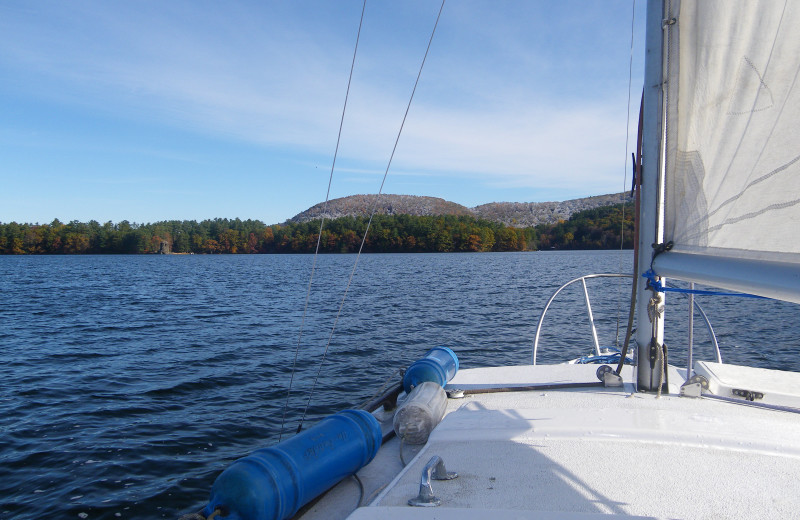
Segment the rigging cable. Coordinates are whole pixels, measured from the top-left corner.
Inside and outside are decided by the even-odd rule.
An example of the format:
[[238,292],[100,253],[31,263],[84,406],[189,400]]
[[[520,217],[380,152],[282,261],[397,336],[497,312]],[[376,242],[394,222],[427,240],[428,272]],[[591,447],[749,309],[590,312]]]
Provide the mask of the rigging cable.
[[631,337],[633,332],[633,322],[634,322],[638,288],[638,276],[639,242],[641,198],[642,160],[642,152],[644,95],[641,96],[637,136],[636,153],[634,157],[633,189],[634,195],[634,214],[633,271],[630,302],[628,320],[625,339],[621,351],[620,361],[615,371],[616,375],[620,375],[630,344]]
[[319,232],[309,280],[306,294],[305,301],[290,378],[283,410],[281,428],[279,435],[279,443],[282,438],[285,425],[286,414],[293,384],[299,351],[310,298],[311,289],[321,242],[321,237],[331,190],[332,180],[342,133],[344,119],[351,86],[353,73],[364,16],[366,4],[366,0],[364,0],[362,6],[361,14],[346,92],[337,138],[329,179],[326,196],[321,217]]
[[[624,246],[625,212],[625,194],[627,191],[627,163],[629,146],[630,130],[630,113],[632,82],[632,67],[634,51],[634,40],[636,0],[633,0],[632,4],[631,27],[631,33],[629,59],[628,94],[627,101],[626,130],[624,170],[622,197],[622,208],[620,230],[620,250],[622,253]],[[620,318],[620,306],[622,298],[621,293],[622,287],[618,286],[615,346],[619,346]],[[622,272],[622,255],[620,255],[618,272]],[[636,165],[634,163],[634,178]]]
[[378,192],[373,202],[368,222],[362,238],[360,246],[335,318],[311,389],[309,393],[308,400],[298,425],[297,432],[301,430],[324,363],[343,307],[347,297],[370,227],[392,163],[415,93],[438,25],[445,2],[442,0],[440,8],[423,58],[399,130]]

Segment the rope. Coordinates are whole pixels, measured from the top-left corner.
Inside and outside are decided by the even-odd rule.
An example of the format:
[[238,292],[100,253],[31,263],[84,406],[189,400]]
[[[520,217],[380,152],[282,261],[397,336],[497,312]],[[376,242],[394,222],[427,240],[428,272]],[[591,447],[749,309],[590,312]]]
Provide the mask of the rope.
[[224,506],[219,506],[207,517],[203,516],[202,511],[200,512],[186,514],[179,517],[179,520],[212,520],[218,516],[226,516],[228,513]]
[[379,493],[383,491],[390,483],[391,485],[391,481],[384,484],[371,493],[371,495],[365,499],[362,499],[362,504],[366,504],[367,505],[371,503]]
[[178,519],[181,520],[208,520],[207,518],[200,513],[190,513],[188,514],[183,515]]
[[[368,404],[385,390],[392,382],[395,375],[399,373],[401,381],[404,373],[402,369],[397,369],[390,374],[387,378],[383,385],[371,396],[364,401],[359,408],[365,409],[366,405]],[[373,410],[366,410],[371,412]]]
[[650,351],[649,360],[651,369],[655,368],[655,364],[660,363],[658,372],[657,397],[661,396],[662,389],[664,378],[664,372],[665,368],[664,361],[664,351],[662,346],[657,342],[658,321],[662,318],[664,311],[663,297],[651,288],[648,288],[652,294],[647,307],[648,318],[651,323],[651,338],[649,344]]
[[404,441],[404,437],[402,436],[398,436],[400,440],[399,447],[399,454],[400,460],[404,468],[407,464],[407,463],[404,458],[403,453]]
[[659,399],[661,396],[661,391],[664,387],[664,373],[667,368],[667,363],[665,353],[666,345],[658,345],[654,337],[653,341],[656,343],[656,362],[660,364],[660,369],[658,372],[658,390],[656,393],[656,399]]
[[286,414],[293,384],[304,325],[306,319],[312,284],[315,272],[316,264],[321,242],[321,236],[330,195],[333,175],[342,133],[343,123],[350,91],[355,61],[357,53],[364,16],[366,4],[366,0],[364,0],[357,35],[346,92],[333,160],[330,173],[328,186],[322,214],[316,247],[306,294],[304,307],[292,368],[290,380],[288,387],[282,415],[281,429],[279,435],[279,443],[282,438],[285,425]]
[[354,473],[352,476],[355,480],[359,488],[360,493],[359,497],[356,508],[360,507],[365,496],[365,490],[364,485],[362,481],[358,475]]
[[441,15],[445,1],[441,4],[425,53],[404,115],[378,192],[373,202],[369,219],[352,269],[331,330],[309,396],[296,432],[301,430],[324,363],[337,325],[353,279],[377,206],[394,156],[418,85]]
[[639,252],[639,238],[640,216],[641,194],[641,162],[642,140],[643,124],[643,94],[640,103],[637,137],[636,153],[632,154],[634,161],[634,167],[632,183],[632,194],[634,197],[634,237],[633,247],[634,251],[633,266],[633,278],[631,286],[631,293],[627,329],[621,353],[620,361],[617,366],[615,373],[620,376],[627,355],[633,330],[638,287],[638,278],[636,275],[638,270]]
[[650,269],[641,275],[648,280],[648,284],[655,292],[670,292],[686,294],[721,296],[734,296],[761,299],[769,299],[762,296],[745,293],[731,292],[712,291],[693,289],[686,289],[673,287],[663,286],[655,272],[651,269]]

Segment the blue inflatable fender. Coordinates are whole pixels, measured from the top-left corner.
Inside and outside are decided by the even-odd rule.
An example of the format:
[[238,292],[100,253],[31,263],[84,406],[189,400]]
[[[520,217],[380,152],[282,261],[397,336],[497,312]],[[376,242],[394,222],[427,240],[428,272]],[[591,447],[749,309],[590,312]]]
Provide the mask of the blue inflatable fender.
[[406,372],[403,379],[403,385],[406,393],[410,393],[413,388],[424,382],[428,381],[436,383],[443,387],[454,377],[459,367],[458,359],[455,353],[449,348],[442,346],[438,346],[429,350],[423,358],[413,363]]
[[291,517],[304,505],[346,477],[354,474],[373,459],[381,446],[382,435],[379,423],[370,413],[362,410],[345,410],[322,420],[312,428],[274,446],[258,450],[232,463],[213,483],[210,501],[203,511],[206,517],[219,509],[219,517],[228,520],[283,520]]

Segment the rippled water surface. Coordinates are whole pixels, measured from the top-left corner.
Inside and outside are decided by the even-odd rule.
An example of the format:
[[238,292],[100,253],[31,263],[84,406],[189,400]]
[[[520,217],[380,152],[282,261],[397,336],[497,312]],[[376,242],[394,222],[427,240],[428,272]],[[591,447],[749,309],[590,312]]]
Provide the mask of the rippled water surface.
[[[215,476],[232,460],[277,441],[300,328],[313,256],[244,255],[240,256],[76,256],[0,257],[0,518],[174,518],[202,507]],[[529,363],[537,320],[546,301],[562,283],[586,273],[629,271],[631,252],[554,252],[546,253],[365,255],[360,260],[308,412],[311,419],[363,402],[389,378],[434,345],[447,345],[457,353],[462,367]],[[717,331],[725,361],[798,371],[798,307],[777,302],[707,297],[700,300]],[[294,386],[287,413],[287,432],[296,428],[329,336],[355,255],[319,256],[299,352]],[[578,285],[562,292],[547,315],[538,361],[558,362],[589,352],[592,344]],[[602,344],[610,345],[625,335],[616,326],[627,314],[628,280],[620,282],[589,282]],[[672,364],[684,363],[686,328],[674,326],[667,329]],[[700,357],[711,357],[706,330],[698,324],[695,331]],[[685,301],[676,296],[678,313],[687,314]]]

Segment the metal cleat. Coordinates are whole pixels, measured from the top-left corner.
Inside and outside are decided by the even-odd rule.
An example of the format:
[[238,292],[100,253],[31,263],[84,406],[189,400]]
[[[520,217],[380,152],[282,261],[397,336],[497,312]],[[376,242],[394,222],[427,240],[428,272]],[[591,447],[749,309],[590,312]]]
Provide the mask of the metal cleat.
[[451,472],[447,472],[443,460],[439,455],[434,455],[425,466],[421,474],[420,489],[418,496],[409,500],[408,503],[410,506],[423,507],[434,507],[441,504],[441,500],[434,496],[431,485],[431,479],[436,480],[449,480],[457,478],[457,473]]

